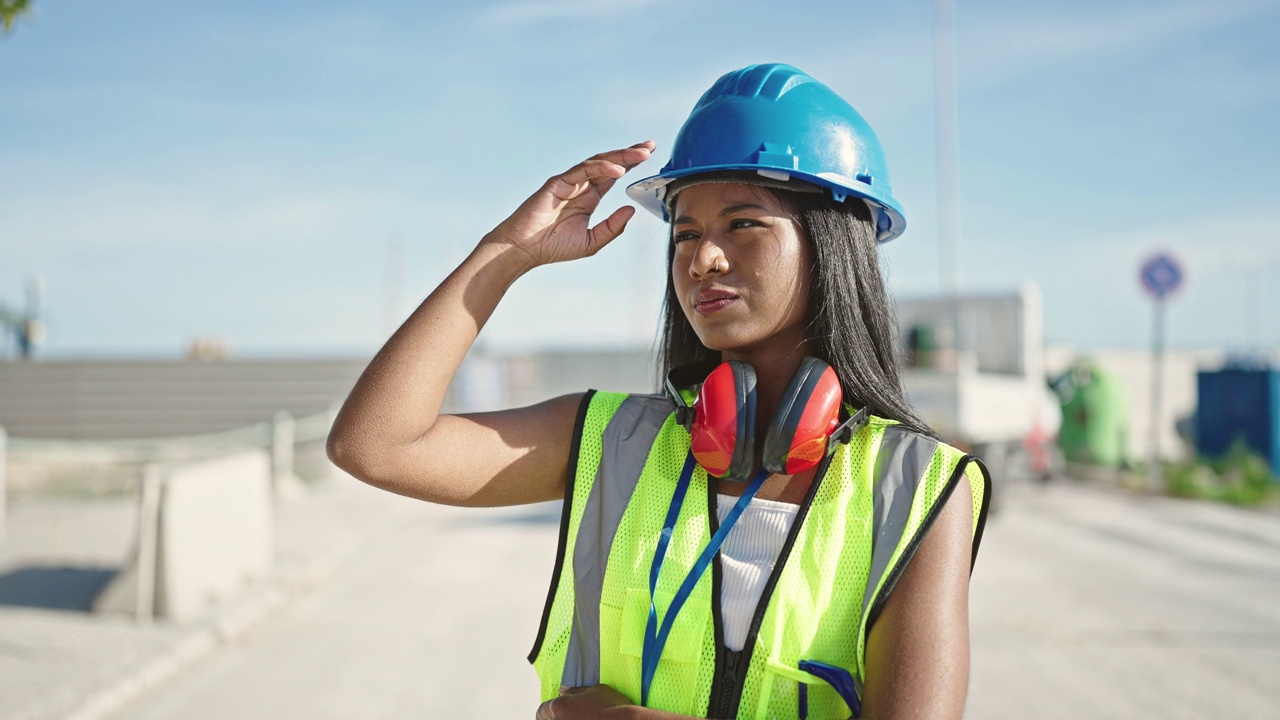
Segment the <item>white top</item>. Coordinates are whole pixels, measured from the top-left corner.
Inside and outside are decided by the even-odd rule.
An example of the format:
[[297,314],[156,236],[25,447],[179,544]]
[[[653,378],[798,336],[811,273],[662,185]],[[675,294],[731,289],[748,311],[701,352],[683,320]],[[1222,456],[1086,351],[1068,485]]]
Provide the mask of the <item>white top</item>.
[[[798,505],[756,498],[750,502],[726,538],[721,548],[721,610],[725,647],[734,652],[743,650],[751,620],[799,509]],[[718,493],[717,513],[721,523],[740,498]]]

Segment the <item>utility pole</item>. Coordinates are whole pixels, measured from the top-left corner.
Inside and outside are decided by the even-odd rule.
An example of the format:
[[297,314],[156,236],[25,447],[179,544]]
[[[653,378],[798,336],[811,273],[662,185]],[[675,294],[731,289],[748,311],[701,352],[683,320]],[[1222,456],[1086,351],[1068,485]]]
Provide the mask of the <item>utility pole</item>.
[[946,296],[954,297],[959,295],[961,226],[958,169],[958,101],[955,38],[955,16],[953,0],[935,0],[933,13],[934,27],[934,88],[938,223],[938,247],[940,286]]

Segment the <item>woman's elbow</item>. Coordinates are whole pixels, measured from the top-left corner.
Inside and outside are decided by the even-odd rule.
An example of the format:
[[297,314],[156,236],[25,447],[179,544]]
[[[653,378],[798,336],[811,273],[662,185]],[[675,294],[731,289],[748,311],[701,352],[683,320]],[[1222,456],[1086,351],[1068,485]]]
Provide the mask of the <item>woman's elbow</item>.
[[367,483],[375,485],[380,484],[375,480],[379,475],[376,459],[380,453],[371,451],[369,447],[346,433],[335,431],[329,434],[326,441],[326,453],[331,463],[344,472]]

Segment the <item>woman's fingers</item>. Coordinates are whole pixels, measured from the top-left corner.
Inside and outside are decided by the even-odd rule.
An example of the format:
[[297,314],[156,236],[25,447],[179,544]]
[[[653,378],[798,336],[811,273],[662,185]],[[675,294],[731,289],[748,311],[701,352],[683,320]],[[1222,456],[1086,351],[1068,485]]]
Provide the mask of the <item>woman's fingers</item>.
[[650,158],[654,149],[656,148],[656,144],[653,140],[648,140],[615,152],[623,153],[623,157],[619,159],[619,163],[630,169]]
[[622,233],[635,211],[632,207],[619,208],[594,227],[587,229],[590,214],[594,213],[602,196],[629,170],[648,159],[655,145],[651,140],[630,147],[603,152],[578,164],[561,174],[548,179],[540,190],[532,195],[488,236],[487,240],[521,248],[540,264],[577,259],[595,253]]
[[575,166],[563,174],[549,179],[546,188],[558,201],[565,202],[573,199],[582,193],[590,183],[605,179],[617,180],[626,172],[626,168],[616,163],[601,159],[590,159]]
[[631,206],[623,206],[614,211],[604,220],[588,231],[588,243],[589,251],[593,254],[621,234],[625,229],[628,222],[635,214],[635,208]]
[[[629,148],[602,154],[614,156],[608,159],[624,167],[624,172],[629,171],[651,157],[653,141],[645,141]],[[598,197],[601,197],[610,190],[621,176],[614,176],[610,175],[598,178],[591,181]]]
[[649,159],[656,145],[653,141],[645,141],[629,147],[606,151],[593,156],[592,160],[598,159],[607,160],[624,166],[629,169]]
[[564,173],[549,180],[548,187],[552,195],[563,203],[576,197],[586,190],[588,184],[596,185],[601,195],[629,170],[649,159],[654,146],[653,141],[646,141],[633,146],[601,153],[574,166]]
[[[653,141],[646,141],[621,151],[625,154],[619,159],[622,166],[628,171],[649,159],[654,145]],[[618,178],[610,178],[597,181],[594,184],[598,192],[602,196],[612,188]]]

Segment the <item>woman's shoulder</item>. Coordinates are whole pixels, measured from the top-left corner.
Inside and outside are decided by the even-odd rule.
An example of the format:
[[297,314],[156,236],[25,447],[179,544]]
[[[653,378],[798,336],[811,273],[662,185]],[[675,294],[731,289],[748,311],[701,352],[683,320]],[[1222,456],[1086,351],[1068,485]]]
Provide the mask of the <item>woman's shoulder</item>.
[[668,397],[662,394],[634,393],[599,390],[589,390],[584,394],[581,411],[584,418],[584,429],[591,428],[597,433],[603,433],[606,428],[612,427],[627,435],[640,425],[660,427],[674,410],[674,405]]
[[589,389],[583,393],[583,402],[587,404],[612,406],[618,407],[625,403],[647,407],[664,407],[671,409],[673,404],[668,396],[655,393],[639,393],[598,389]]
[[884,482],[888,477],[920,479],[928,472],[968,463],[967,459],[971,458],[966,451],[948,444],[930,432],[908,426],[896,420],[873,415],[869,420],[867,429],[875,436],[874,455],[876,482]]
[[930,456],[939,449],[958,455],[966,454],[963,450],[946,443],[930,430],[910,427],[895,419],[871,415],[866,426],[880,437],[882,447],[887,443],[890,447],[907,446],[919,452],[929,451]]

